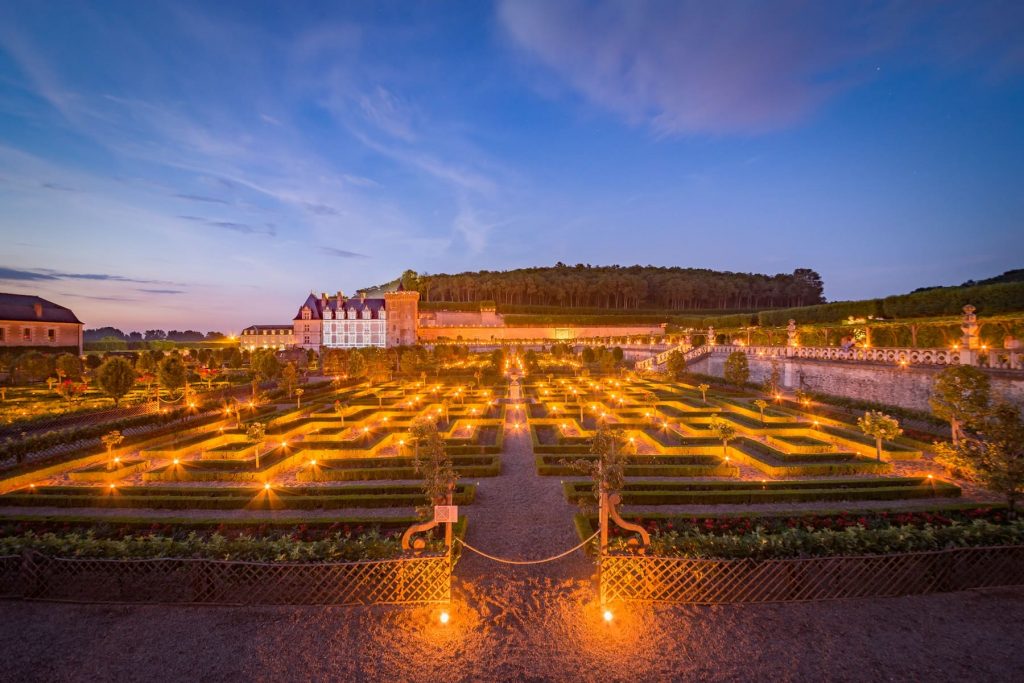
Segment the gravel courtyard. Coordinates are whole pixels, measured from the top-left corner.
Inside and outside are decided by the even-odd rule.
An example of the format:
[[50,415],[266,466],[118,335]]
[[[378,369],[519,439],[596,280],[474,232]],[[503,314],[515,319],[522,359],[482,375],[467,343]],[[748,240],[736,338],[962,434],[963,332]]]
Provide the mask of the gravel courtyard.
[[1024,679],[1020,627],[1024,620],[1024,589],[829,603],[749,606],[635,608],[618,614],[610,627],[600,619],[587,582],[517,579],[495,575],[500,592],[482,600],[477,587],[462,585],[450,625],[441,628],[433,610],[388,608],[249,608],[67,605],[17,602],[0,603],[0,649],[5,655],[0,677],[4,681],[141,680],[179,681],[314,680],[459,681],[488,680],[659,680],[682,679],[819,681],[824,680],[1017,681]]

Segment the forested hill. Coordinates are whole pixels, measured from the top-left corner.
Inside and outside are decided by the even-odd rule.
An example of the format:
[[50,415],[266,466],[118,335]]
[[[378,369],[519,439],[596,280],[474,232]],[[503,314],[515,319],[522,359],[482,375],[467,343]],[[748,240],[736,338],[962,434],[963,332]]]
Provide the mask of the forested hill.
[[402,276],[404,287],[419,290],[423,302],[464,302],[493,301],[500,304],[578,307],[615,309],[712,310],[757,310],[775,307],[805,306],[824,302],[821,275],[810,269],[797,269],[791,274],[774,275],[725,272],[706,269],[642,266],[593,266],[580,264],[572,266],[559,263],[552,267],[525,268],[506,271],[486,271],[418,276],[410,271]]

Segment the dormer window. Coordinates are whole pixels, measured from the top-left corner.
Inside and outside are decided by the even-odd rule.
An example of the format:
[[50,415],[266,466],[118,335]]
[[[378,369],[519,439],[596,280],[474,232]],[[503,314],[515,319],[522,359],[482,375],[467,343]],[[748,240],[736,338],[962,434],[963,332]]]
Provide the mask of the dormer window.
[[307,307],[303,307],[301,314],[301,320],[311,320],[311,310]]
[[366,320],[370,319],[370,311],[368,308],[363,310],[362,315],[362,319]]
[[378,319],[383,320],[387,319],[386,318],[386,311],[382,309],[378,312]]
[[355,311],[351,309],[348,312],[348,318],[351,319],[355,319]]

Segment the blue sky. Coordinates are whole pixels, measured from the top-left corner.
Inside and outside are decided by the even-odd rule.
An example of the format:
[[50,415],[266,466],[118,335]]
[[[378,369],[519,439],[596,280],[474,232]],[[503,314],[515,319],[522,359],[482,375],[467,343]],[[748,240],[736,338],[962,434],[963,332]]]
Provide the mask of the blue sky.
[[348,290],[390,279],[406,268],[436,273],[568,263],[676,265],[774,273],[810,266],[822,273],[830,300],[899,293],[922,285],[953,284],[1021,266],[1024,208],[1024,2],[512,2],[339,3],[5,2],[0,13],[0,290],[41,294],[72,307],[89,326],[221,329],[289,320],[308,291]]

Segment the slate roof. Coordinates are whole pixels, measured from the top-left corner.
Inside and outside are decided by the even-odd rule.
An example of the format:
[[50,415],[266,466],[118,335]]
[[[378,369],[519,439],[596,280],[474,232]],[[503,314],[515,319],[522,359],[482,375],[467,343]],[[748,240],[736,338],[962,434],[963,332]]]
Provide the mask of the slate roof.
[[[0,321],[70,323],[83,324],[70,309],[37,296],[6,293],[0,293]],[[41,306],[41,316],[36,314],[36,305]]]
[[342,300],[342,314],[340,317],[338,313],[337,298],[328,299],[328,306],[335,315],[335,318],[344,317],[351,309],[356,312],[357,318],[361,318],[363,311],[367,309],[370,311],[371,319],[378,319],[381,310],[386,310],[386,304],[385,299],[381,298],[351,298]]
[[[364,309],[370,309],[371,319],[378,319],[380,310],[386,310],[386,302],[384,298],[370,297],[351,297],[342,299],[341,307],[343,314],[353,309],[360,318]],[[338,315],[338,300],[336,296],[329,297],[325,302],[322,298],[311,293],[299,308],[293,321],[302,321],[302,309],[308,306],[311,311],[311,320],[322,320],[325,309],[325,306],[335,314],[336,319]]]
[[293,320],[297,321],[302,320],[302,309],[307,306],[311,309],[311,320],[322,320],[322,303],[321,299],[311,292],[306,300],[300,306]]
[[243,329],[243,331],[254,330],[282,329],[292,330],[293,326],[290,324],[258,324],[256,325],[251,325]]

